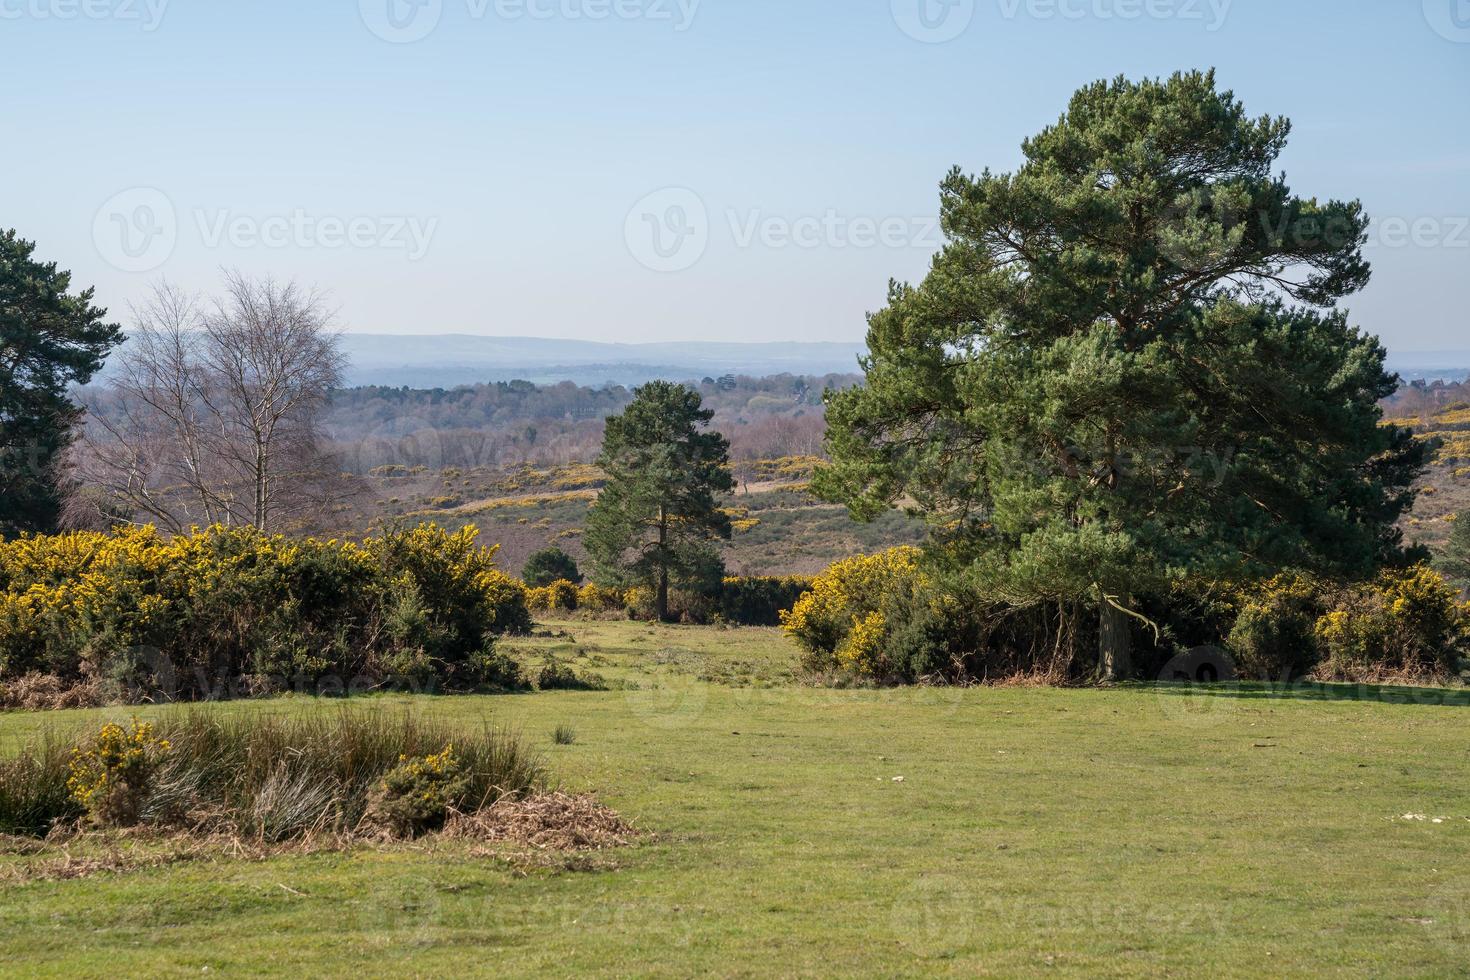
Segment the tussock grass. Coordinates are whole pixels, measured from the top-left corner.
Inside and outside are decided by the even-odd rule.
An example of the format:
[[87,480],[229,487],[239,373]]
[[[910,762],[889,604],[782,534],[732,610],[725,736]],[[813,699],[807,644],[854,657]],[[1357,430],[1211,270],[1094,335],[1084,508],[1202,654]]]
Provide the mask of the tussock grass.
[[[190,710],[155,722],[155,735],[170,745],[151,775],[138,811],[143,825],[272,843],[329,835],[361,834],[371,797],[386,775],[405,759],[423,758],[451,747],[467,778],[453,809],[471,814],[503,800],[524,798],[545,782],[544,770],[517,736],[485,727],[479,730],[432,721],[414,713],[351,709],[310,715],[268,716]],[[86,735],[65,740],[49,732],[0,765],[0,833],[41,836],[84,815],[65,787],[72,747],[85,741]]]

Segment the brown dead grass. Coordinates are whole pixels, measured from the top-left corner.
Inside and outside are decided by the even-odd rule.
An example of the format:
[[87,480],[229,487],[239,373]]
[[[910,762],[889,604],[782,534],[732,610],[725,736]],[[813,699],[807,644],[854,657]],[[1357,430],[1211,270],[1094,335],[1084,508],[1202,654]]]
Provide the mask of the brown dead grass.
[[100,707],[108,702],[96,680],[70,684],[53,675],[29,673],[0,684],[0,710],[16,710],[37,711]]
[[14,860],[0,862],[0,886],[84,878],[102,874],[122,874],[188,862],[255,861],[371,847],[378,850],[413,849],[468,842],[492,845],[472,848],[471,856],[497,860],[522,873],[534,870],[606,871],[616,869],[617,863],[598,853],[629,845],[642,834],[611,809],[589,796],[555,792],[503,800],[477,813],[455,815],[443,830],[414,841],[361,834],[316,834],[290,842],[267,844],[224,833],[165,831],[149,828],[95,830],[80,824],[58,829],[45,839],[0,835],[0,857]]
[[626,846],[639,836],[638,831],[615,812],[591,797],[552,792],[539,794],[522,799],[505,799],[475,814],[456,815],[443,831],[446,836],[521,845],[539,850],[594,851]]

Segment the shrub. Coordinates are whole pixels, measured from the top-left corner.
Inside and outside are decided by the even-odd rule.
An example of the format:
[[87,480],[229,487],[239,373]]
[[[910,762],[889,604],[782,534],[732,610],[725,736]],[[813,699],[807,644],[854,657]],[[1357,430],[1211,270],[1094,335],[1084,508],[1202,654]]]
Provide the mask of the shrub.
[[1315,631],[1325,657],[1319,673],[1329,679],[1362,680],[1384,675],[1445,677],[1459,672],[1461,659],[1470,653],[1470,603],[1461,603],[1458,591],[1429,567],[1421,565],[1383,573],[1375,583],[1346,592],[1329,612],[1317,621]]
[[1299,576],[1283,575],[1263,583],[1242,599],[1239,611],[1226,643],[1243,678],[1288,681],[1309,674],[1322,658],[1314,630],[1321,598],[1318,586],[1310,580]]
[[600,675],[579,676],[572,668],[555,657],[549,655],[537,678],[537,688],[544,691],[557,690],[603,690],[604,684]]
[[442,826],[449,814],[464,798],[469,788],[470,782],[451,744],[438,753],[420,758],[400,757],[400,764],[386,774],[372,798],[366,814],[367,822],[388,831],[395,836],[412,838]]
[[743,625],[766,626],[780,626],[782,613],[791,610],[802,596],[812,588],[810,578],[790,577],[726,577],[723,582],[720,598],[720,616],[727,622]]
[[[914,680],[943,668],[961,646],[971,645],[973,630],[957,600],[946,597],[919,568],[919,549],[903,546],[873,556],[861,556],[837,562],[811,582],[811,586],[782,617],[783,629],[807,651],[806,665],[813,670],[838,669],[869,678]],[[903,644],[891,642],[901,635]]]
[[154,771],[171,747],[166,739],[156,738],[151,724],[134,719],[129,727],[108,723],[85,745],[74,749],[69,765],[68,789],[73,799],[101,826],[129,826],[137,821],[143,801],[147,798]]
[[580,598],[580,589],[571,581],[559,580],[547,585],[527,590],[527,601],[530,609],[541,612],[570,612],[578,609]]
[[559,548],[551,547],[536,552],[528,557],[523,567],[522,578],[526,585],[533,588],[544,587],[563,580],[576,586],[584,580],[575,561]]
[[625,610],[625,597],[621,590],[600,586],[594,583],[588,583],[579,589],[577,604],[579,609],[601,613]]
[[123,701],[161,696],[206,697],[335,679],[380,682],[396,676],[460,685],[509,684],[505,659],[492,656],[495,635],[528,631],[530,619],[523,587],[494,567],[495,549],[478,546],[473,527],[454,533],[427,524],[355,543],[269,536],[248,528],[215,527],[167,539],[151,528],[27,537],[0,542],[0,680],[10,689],[18,678],[35,673],[56,678],[62,691],[100,683]]

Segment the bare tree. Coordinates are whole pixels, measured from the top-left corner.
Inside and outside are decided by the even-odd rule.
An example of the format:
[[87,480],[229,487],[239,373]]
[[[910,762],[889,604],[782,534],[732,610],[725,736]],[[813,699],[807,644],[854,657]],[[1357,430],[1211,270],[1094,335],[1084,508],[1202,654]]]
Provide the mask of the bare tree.
[[88,393],[89,421],[70,458],[76,488],[68,512],[75,524],[122,520],[182,531],[200,523],[247,524],[272,532],[321,525],[335,504],[354,489],[330,455],[322,450],[318,423],[329,390],[340,384],[344,361],[332,315],[320,293],[229,272],[221,296],[206,303],[165,282],[156,287],[150,301],[133,311],[135,324],[110,384]]

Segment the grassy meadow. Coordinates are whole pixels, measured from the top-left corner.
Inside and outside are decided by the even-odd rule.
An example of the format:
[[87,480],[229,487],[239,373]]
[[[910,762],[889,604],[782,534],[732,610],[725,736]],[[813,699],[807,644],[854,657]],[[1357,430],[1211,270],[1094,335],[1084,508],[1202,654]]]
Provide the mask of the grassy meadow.
[[[35,855],[13,840],[0,850],[0,974],[33,976],[210,975],[723,975],[811,974],[1136,976],[1463,975],[1470,960],[1470,782],[1467,692],[1316,687],[1283,692],[1253,686],[1200,694],[1173,687],[844,690],[799,684],[795,651],[777,631],[567,622],[507,646],[535,672],[550,654],[604,689],[486,697],[369,698],[382,709],[407,705],[440,721],[499,724],[519,731],[566,790],[594,793],[645,832],[633,847],[586,854],[527,854],[444,840],[265,858],[173,853],[166,844],[118,838]],[[0,753],[48,725],[74,731],[130,712],[113,710],[0,715]],[[221,712],[332,712],[339,702],[287,698],[210,707]],[[116,868],[78,875],[87,859]]]

